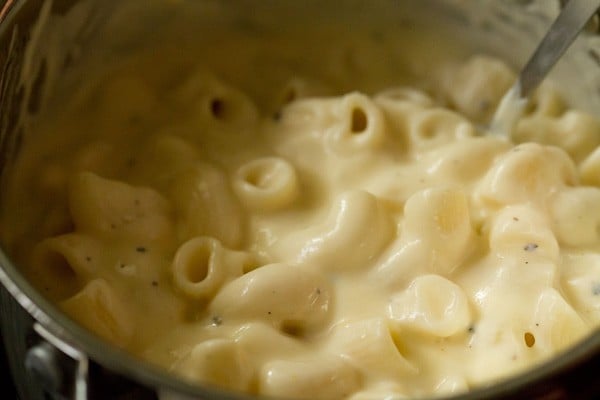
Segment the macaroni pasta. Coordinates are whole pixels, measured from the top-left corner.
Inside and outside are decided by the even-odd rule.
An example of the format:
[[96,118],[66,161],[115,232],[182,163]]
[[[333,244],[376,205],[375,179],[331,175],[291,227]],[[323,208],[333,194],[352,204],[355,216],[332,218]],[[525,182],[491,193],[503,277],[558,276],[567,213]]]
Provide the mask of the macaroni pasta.
[[[275,89],[266,106],[209,68],[198,68],[176,85],[160,92],[136,74],[123,72],[94,87],[82,107],[76,102],[71,109],[98,112],[103,123],[58,118],[45,126],[52,141],[26,144],[17,164],[5,210],[17,209],[29,219],[19,225],[9,211],[3,214],[3,239],[29,278],[66,313],[101,337],[192,382],[260,395],[317,399],[389,399],[459,392],[526,369],[576,342],[600,322],[600,151],[600,122],[592,116],[569,109],[551,86],[542,86],[510,139],[487,134],[483,129],[514,76],[510,68],[492,57],[476,56],[461,64],[443,67],[437,91],[408,86],[390,87],[367,94],[357,91],[340,94],[314,77],[294,76]],[[52,156],[53,144],[64,147],[64,158]],[[149,124],[135,125],[144,114],[152,116]],[[115,97],[125,93],[127,98],[115,105]]]

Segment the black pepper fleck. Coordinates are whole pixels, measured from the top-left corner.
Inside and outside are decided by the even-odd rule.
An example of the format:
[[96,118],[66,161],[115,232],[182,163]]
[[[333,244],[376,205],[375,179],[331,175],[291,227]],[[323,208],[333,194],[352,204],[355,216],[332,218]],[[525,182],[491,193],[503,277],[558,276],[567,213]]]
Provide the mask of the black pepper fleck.
[[146,248],[142,246],[138,246],[137,248],[136,246],[136,251],[140,253],[143,253],[147,251],[147,249]]
[[529,243],[525,245],[523,249],[529,252],[534,251],[539,247],[538,244],[534,243]]
[[214,316],[211,318],[212,324],[212,325],[216,326],[220,326],[222,323],[223,322],[221,317],[219,316]]
[[87,262],[90,262],[91,261],[91,257],[90,256],[86,256],[86,258],[85,258]]
[[158,282],[155,280],[154,279],[151,283],[152,286],[156,287],[158,286]]

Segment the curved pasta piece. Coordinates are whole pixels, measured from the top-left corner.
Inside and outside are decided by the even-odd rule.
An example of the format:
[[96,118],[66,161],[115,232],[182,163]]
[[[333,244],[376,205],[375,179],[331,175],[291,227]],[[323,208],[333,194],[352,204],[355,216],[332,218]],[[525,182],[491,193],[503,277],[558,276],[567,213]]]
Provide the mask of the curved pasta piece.
[[332,107],[332,112],[337,122],[332,127],[328,128],[326,133],[327,143],[333,151],[344,153],[361,151],[378,148],[383,142],[385,135],[385,121],[382,112],[378,107],[368,96],[358,93],[350,93],[334,103]]
[[248,391],[254,370],[251,362],[246,355],[233,340],[221,338],[205,340],[198,344],[185,356],[176,363],[173,367],[173,371],[180,376],[194,383],[199,382],[231,390]]
[[189,297],[196,299],[210,299],[224,283],[240,276],[257,265],[258,261],[249,253],[224,248],[218,240],[207,237],[199,237],[189,240],[179,247],[175,255],[173,263],[173,278],[175,286]]
[[418,106],[424,108],[430,108],[434,106],[434,101],[428,94],[415,88],[407,87],[392,87],[377,93],[374,97],[375,102],[379,105],[385,107],[401,108],[411,106]]
[[478,383],[491,379],[497,379],[514,374],[559,351],[559,347],[549,348],[545,343],[546,338],[553,335],[552,331],[559,332],[562,328],[566,332],[580,330],[578,322],[562,315],[564,305],[570,308],[564,301],[544,276],[548,270],[556,270],[556,266],[551,264],[533,263],[534,270],[528,269],[532,264],[515,263],[494,268],[499,271],[500,279],[494,286],[482,288],[479,292],[489,297],[480,311],[480,320],[474,325],[471,341],[474,357],[468,368],[470,383]]
[[121,347],[125,347],[129,343],[133,336],[135,325],[132,318],[131,312],[127,307],[127,303],[123,301],[105,280],[101,279],[94,279],[88,283],[80,292],[60,303],[60,308],[83,326],[109,342]]
[[299,263],[309,263],[319,265],[322,269],[347,270],[366,267],[391,239],[394,233],[394,227],[390,217],[376,197],[367,192],[359,190],[345,192],[339,196],[332,208],[326,220],[322,223],[299,232],[291,234],[280,241],[274,249],[281,259],[287,258]]
[[542,257],[556,263],[559,258],[559,245],[550,226],[550,222],[544,213],[531,205],[516,205],[503,208],[492,220],[489,236],[490,247],[492,251],[504,257],[508,257],[512,255],[526,255],[530,258]]
[[515,375],[519,372],[532,365],[535,361],[533,354],[526,346],[523,339],[523,331],[519,335],[515,333],[510,329],[499,329],[496,331],[488,332],[488,337],[493,338],[485,343],[480,343],[472,344],[473,356],[465,366],[466,372],[466,380],[472,386],[478,385]]
[[531,98],[528,103],[527,108],[525,111],[526,116],[534,115],[538,116],[555,117],[562,115],[567,108],[567,105],[562,97],[556,88],[546,81],[545,81],[532,93]]
[[307,132],[321,136],[325,127],[333,122],[332,111],[337,98],[309,98],[294,101],[285,107],[282,111],[281,119],[282,125],[286,127],[286,130],[295,130]]
[[579,165],[579,171],[582,184],[600,187],[600,147],[596,147]]
[[253,362],[256,366],[277,357],[299,356],[309,351],[304,343],[264,322],[251,322],[243,325],[236,330],[232,336],[239,345]]
[[552,218],[555,233],[557,238],[561,244],[569,246],[579,246],[592,245],[599,242],[600,237],[599,227],[600,225],[600,189],[595,187],[577,187],[563,190],[557,193],[550,204],[550,214]]
[[596,116],[583,112],[575,110],[571,110],[564,113],[559,120],[557,135],[562,135],[562,137],[557,138],[555,142],[551,143],[559,146],[566,150],[576,162],[579,162],[589,155],[593,149],[600,145],[600,121]]
[[325,276],[314,269],[302,266],[283,264],[269,264],[249,272],[225,285],[217,294],[209,306],[209,310],[215,315],[219,315],[224,320],[238,320],[242,321],[263,320],[275,327],[291,334],[301,334],[306,330],[311,330],[321,325],[329,318],[331,310],[331,287]]
[[[385,130],[383,116],[377,105],[372,102],[367,96],[359,93],[352,93],[343,97],[305,99],[293,102],[283,109],[279,123],[274,125],[272,133],[274,139],[277,143],[275,147],[278,153],[294,160],[295,166],[304,171],[308,170],[315,174],[321,174],[325,165],[332,162],[354,163],[359,162],[367,163],[369,156],[373,156],[372,150],[379,148],[385,139]],[[298,159],[297,155],[300,148],[306,156]],[[280,134],[285,131],[285,135]]]
[[345,398],[359,389],[362,383],[360,374],[350,365],[340,357],[326,354],[308,359],[276,360],[268,362],[262,367],[259,377],[259,392],[263,395],[279,398],[312,399],[332,400]]
[[561,287],[566,295],[569,303],[577,310],[584,320],[594,326],[600,325],[600,254],[588,252],[583,253],[577,252],[574,254],[569,254],[563,257],[563,267],[561,270]]
[[391,132],[395,139],[399,141],[400,151],[408,148],[409,136],[405,133],[409,131],[409,125],[410,121],[415,114],[434,106],[433,100],[425,93],[416,89],[404,87],[398,87],[385,90],[379,93],[374,96],[374,101],[381,109],[385,118],[387,131]]
[[471,58],[456,70],[448,74],[447,78],[443,83],[444,91],[451,104],[468,117],[478,122],[485,122],[489,120],[503,96],[513,84],[515,80],[515,74],[505,63],[498,59],[491,57],[478,55]]
[[429,108],[413,114],[408,121],[407,134],[411,145],[420,150],[434,148],[455,141],[475,136],[476,131],[474,125],[461,115],[442,108]]
[[148,139],[142,146],[138,155],[132,159],[133,165],[130,175],[134,181],[148,183],[162,192],[166,192],[169,186],[178,174],[184,172],[194,166],[199,158],[197,150],[189,143],[185,140],[173,135],[163,134],[159,134]]
[[388,316],[398,328],[409,328],[420,332],[439,337],[449,337],[466,331],[474,319],[470,309],[468,300],[463,290],[456,284],[438,275],[424,275],[414,279],[407,289],[392,298],[388,307]]
[[550,353],[554,354],[577,342],[585,336],[589,332],[589,328],[573,308],[567,302],[557,290],[553,288],[548,288],[543,291],[538,299],[537,305],[533,319],[536,323],[531,325],[531,332],[535,339],[534,345]]
[[322,82],[317,80],[304,77],[293,77],[285,83],[276,98],[276,109],[278,109],[297,100],[312,97],[324,97],[333,95],[333,90]]
[[348,400],[370,400],[377,399],[390,400],[407,399],[411,397],[407,395],[407,390],[402,387],[398,382],[385,381],[367,387],[364,389],[357,392],[348,398]]
[[289,162],[284,159],[275,157],[267,157],[256,159],[240,167],[235,174],[233,182],[233,188],[243,204],[250,209],[260,211],[272,211],[280,209],[292,203],[298,197],[298,180],[295,169]]
[[149,241],[167,244],[171,243],[173,236],[173,225],[170,207],[167,201],[157,192],[148,188],[131,186],[122,182],[102,178],[92,173],[83,172],[73,176],[69,184],[69,207],[76,229],[83,232],[113,239],[121,239],[132,240],[142,243]]
[[393,339],[386,321],[380,318],[351,322],[342,322],[335,325],[330,337],[330,347],[347,359],[353,365],[366,376],[371,376],[377,379],[383,377],[387,379],[406,379],[406,377],[415,375],[418,371],[400,352]]
[[182,241],[199,236],[207,236],[214,237],[230,248],[237,248],[243,241],[245,220],[241,208],[230,187],[229,180],[225,173],[218,168],[208,164],[200,163],[191,169],[179,175],[173,183],[170,193],[170,198],[175,206],[179,236]]
[[425,155],[420,163],[430,176],[433,176],[440,182],[448,183],[454,181],[459,184],[463,184],[467,182],[472,182],[481,178],[498,157],[510,149],[511,145],[508,141],[490,136],[484,137],[476,137],[467,139],[441,147],[439,150],[434,150]]
[[[553,287],[558,284],[559,272],[557,264],[543,256],[539,257],[522,248],[518,248],[515,252],[491,256],[487,265],[480,265],[481,270],[474,273],[474,278],[480,280],[485,279],[484,283],[470,288],[470,292],[476,293],[472,299],[478,306],[481,320],[475,328],[475,336],[483,340],[492,339],[504,331],[513,344],[523,345],[523,331],[530,323],[537,298],[542,291],[549,287]],[[482,343],[484,348],[489,347],[490,343]],[[463,282],[463,287],[471,285]],[[483,328],[488,325],[488,332]]]
[[578,111],[568,111],[559,117],[535,116],[522,118],[519,122],[513,134],[513,138],[517,143],[528,142],[535,142],[559,147],[563,149],[572,157],[575,162],[579,162],[585,158],[594,149],[600,144],[600,121],[591,115]]
[[[273,148],[277,155],[293,161],[295,168],[303,172],[311,171],[315,174],[320,173],[324,163],[330,162],[331,156],[329,148],[324,145],[324,136],[327,129],[336,123],[332,110],[338,98],[309,98],[294,101],[281,110],[277,115],[279,121],[275,124],[265,124],[266,133],[274,142]],[[304,157],[298,157],[300,149]]]
[[35,275],[36,281],[43,282],[45,294],[53,299],[62,299],[71,296],[81,288],[85,282],[99,275],[104,266],[102,260],[103,256],[101,247],[95,239],[82,234],[72,233],[46,239],[39,243],[34,249],[31,261],[31,273]]
[[397,287],[411,281],[415,276],[425,273],[434,273],[442,275],[447,275],[453,272],[470,252],[473,233],[467,198],[461,190],[446,188],[432,188],[415,193],[407,201],[404,208],[404,219],[402,225],[402,236],[391,245],[379,259],[375,273],[387,286]]
[[578,179],[574,163],[565,152],[558,148],[531,143],[525,143],[517,146],[497,160],[476,189],[475,194],[480,200],[491,205],[496,206],[519,203],[533,202],[539,204],[543,204],[553,192],[562,187],[576,184]]
[[435,386],[434,392],[439,395],[444,396],[449,396],[453,394],[464,393],[468,391],[470,387],[468,383],[464,377],[455,375],[450,375],[445,377],[439,382]]
[[195,120],[201,125],[208,123],[217,125],[221,127],[230,127],[237,131],[250,129],[257,124],[259,115],[256,106],[248,96],[236,88],[227,84],[210,73],[201,70],[196,72],[191,76],[179,87],[175,91],[173,97],[184,109],[190,109]]

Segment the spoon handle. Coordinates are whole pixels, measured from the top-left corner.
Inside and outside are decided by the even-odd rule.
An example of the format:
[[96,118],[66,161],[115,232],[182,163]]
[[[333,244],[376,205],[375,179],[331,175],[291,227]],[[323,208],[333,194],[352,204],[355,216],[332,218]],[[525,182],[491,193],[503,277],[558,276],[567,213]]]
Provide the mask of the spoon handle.
[[550,28],[527,63],[520,73],[517,84],[520,90],[519,97],[526,97],[537,87],[557,61],[571,44],[596,11],[600,8],[600,0],[569,0]]

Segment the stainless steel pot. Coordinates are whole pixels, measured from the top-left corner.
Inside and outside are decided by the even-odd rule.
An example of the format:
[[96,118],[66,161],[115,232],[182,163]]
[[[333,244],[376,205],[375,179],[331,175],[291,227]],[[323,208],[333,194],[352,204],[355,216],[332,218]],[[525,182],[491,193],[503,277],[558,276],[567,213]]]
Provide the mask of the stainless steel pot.
[[[21,398],[35,400],[48,398],[85,399],[242,399],[246,397],[210,388],[191,386],[101,341],[63,315],[28,283],[5,253],[0,252],[0,307],[1,329],[12,372]],[[72,34],[60,38],[76,45],[85,44],[86,38],[106,22],[119,5],[118,1],[96,1],[83,13],[72,11],[83,1],[73,0],[38,1],[34,0],[7,0],[0,11],[0,173],[3,180],[19,148],[22,128],[19,124],[23,113],[35,113],[43,104],[42,89],[58,77],[48,76],[49,67],[32,52],[43,48],[45,38],[36,33],[39,16],[49,12],[64,16],[87,17]],[[600,396],[600,380],[595,376],[600,369],[600,331],[565,352],[532,370],[490,387],[477,389],[453,399],[590,399]],[[419,8],[418,17],[442,17],[458,23],[466,33],[479,31],[485,43],[491,44],[500,39],[520,38],[519,46],[513,46],[509,55],[517,65],[524,59],[552,16],[548,9],[558,10],[558,1],[472,1],[468,13],[456,12],[459,0],[431,1],[406,1],[401,5]],[[596,36],[591,35],[579,42],[571,57],[574,61],[556,72],[570,78],[570,84],[587,87],[590,98],[586,107],[600,116],[600,47]],[[372,2],[350,0],[319,8],[324,15],[342,7],[349,18],[365,18],[365,9],[385,23],[407,18],[398,2],[387,0]],[[261,2],[243,1],[217,2],[219,6],[242,10],[239,14],[265,13],[282,20],[301,13],[305,6],[304,2],[266,1]],[[74,53],[68,53],[61,61],[65,70],[79,61]],[[585,79],[573,80],[574,68],[584,71]],[[24,68],[30,74],[24,79]],[[39,42],[31,47],[32,39]]]

